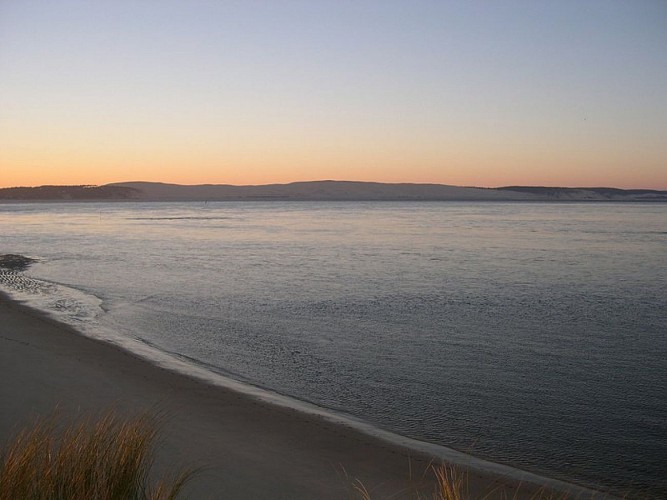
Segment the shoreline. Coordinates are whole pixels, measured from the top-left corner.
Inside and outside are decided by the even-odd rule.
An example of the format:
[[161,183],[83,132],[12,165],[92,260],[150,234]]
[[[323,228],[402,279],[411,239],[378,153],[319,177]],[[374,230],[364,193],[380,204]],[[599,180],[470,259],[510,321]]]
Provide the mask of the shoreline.
[[[0,293],[0,358],[1,396],[5,403],[0,410],[0,441],[5,443],[18,428],[38,415],[49,415],[57,406],[61,415],[72,416],[113,407],[129,415],[156,408],[167,415],[157,467],[170,463],[205,468],[186,489],[185,496],[192,498],[214,498],[222,493],[231,498],[350,498],[352,479],[359,479],[377,499],[405,492],[432,492],[434,482],[429,471],[421,478],[431,463],[440,463],[444,460],[467,468],[471,495],[477,496],[494,489],[514,499],[517,487],[521,486],[518,498],[527,498],[541,490],[567,491],[574,497],[605,497],[602,493],[483,460],[439,446],[410,439],[376,428],[365,422],[330,412],[307,403],[296,405],[292,399],[235,381],[225,387],[202,375],[182,372],[166,368],[120,346],[86,336],[70,326]],[[253,391],[239,390],[242,385]]]
[[175,198],[171,199],[81,199],[77,200],[67,199],[0,199],[0,205],[38,205],[61,204],[66,205],[109,204],[113,205],[134,204],[176,204],[189,203],[196,204],[209,203],[213,204],[262,203],[295,203],[304,204],[331,203],[342,204],[367,203],[372,204],[395,203],[416,203],[435,204],[439,203],[466,204],[515,204],[538,205],[542,204],[569,205],[612,205],[616,204],[627,205],[658,205],[667,204],[667,200],[659,199],[626,200],[620,199],[415,199],[403,198],[391,199],[355,198],[310,199],[302,198],[258,198],[218,199],[208,200]]

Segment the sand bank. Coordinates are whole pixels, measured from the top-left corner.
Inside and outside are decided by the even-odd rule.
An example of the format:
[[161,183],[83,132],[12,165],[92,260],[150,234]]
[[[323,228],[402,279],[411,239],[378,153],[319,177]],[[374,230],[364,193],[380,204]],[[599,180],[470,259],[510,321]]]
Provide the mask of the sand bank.
[[[120,412],[130,414],[157,407],[168,415],[163,431],[156,468],[180,464],[204,468],[187,487],[186,498],[321,499],[351,498],[351,478],[360,479],[375,499],[412,497],[417,489],[427,493],[433,489],[431,474],[426,473],[432,456],[293,409],[265,403],[245,394],[210,384],[157,367],[114,346],[82,336],[71,329],[0,295],[0,443],[5,443],[18,428],[35,417],[50,414],[57,407],[63,416],[74,416],[115,407]],[[505,493],[511,499],[519,483],[517,479],[490,470],[469,470],[471,497],[495,488],[494,499]],[[544,486],[523,482],[520,497],[527,497]]]

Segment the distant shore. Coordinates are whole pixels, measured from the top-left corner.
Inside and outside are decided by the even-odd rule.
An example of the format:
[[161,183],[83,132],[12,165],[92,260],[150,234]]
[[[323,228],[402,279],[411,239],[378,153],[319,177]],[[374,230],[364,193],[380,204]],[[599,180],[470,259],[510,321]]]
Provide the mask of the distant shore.
[[[433,489],[433,479],[428,469],[433,457],[363,433],[355,429],[284,407],[268,404],[241,393],[215,386],[157,367],[114,346],[82,336],[68,326],[59,323],[0,294],[0,394],[3,404],[0,408],[0,443],[4,443],[21,427],[36,417],[50,414],[55,408],[65,417],[114,408],[129,415],[156,408],[168,415],[156,469],[182,465],[204,468],[188,487],[185,497],[200,498],[350,498],[352,481],[359,479],[375,498],[403,498],[417,491],[428,494]],[[569,485],[546,480],[542,486],[488,471],[469,470],[470,496],[481,496],[491,490],[515,499],[515,491],[520,486],[518,498],[528,498],[548,484],[561,490]],[[591,492],[572,486],[572,493],[589,499]]]
[[437,184],[361,182],[324,180],[283,184],[249,185],[244,186],[219,184],[189,185],[170,184],[157,182],[125,182],[94,186],[45,186],[0,188],[0,202],[83,201],[251,201],[425,201],[514,202],[667,202],[667,191],[647,189],[622,189],[606,187],[576,187],[512,186],[493,188],[467,187]]

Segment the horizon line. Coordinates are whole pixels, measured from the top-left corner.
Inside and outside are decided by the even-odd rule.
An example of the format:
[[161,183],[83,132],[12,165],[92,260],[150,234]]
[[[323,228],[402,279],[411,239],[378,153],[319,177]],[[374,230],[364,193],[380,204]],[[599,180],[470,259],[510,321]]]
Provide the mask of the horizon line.
[[157,184],[188,187],[207,186],[256,187],[314,183],[343,183],[366,184],[399,185],[421,185],[442,186],[473,189],[491,189],[524,188],[565,189],[580,189],[584,190],[595,189],[613,189],[624,190],[667,191],[667,188],[625,187],[620,187],[604,185],[594,185],[586,186],[576,185],[572,186],[558,185],[512,184],[491,187],[485,186],[448,184],[435,182],[414,182],[406,181],[396,182],[366,181],[343,179],[316,179],[314,180],[302,180],[286,182],[272,182],[261,184],[200,183],[192,184],[185,184],[173,182],[137,180],[127,181],[117,181],[99,184],[48,184],[4,186],[0,187],[2,189],[36,188],[45,187],[100,187],[113,185],[134,184]]

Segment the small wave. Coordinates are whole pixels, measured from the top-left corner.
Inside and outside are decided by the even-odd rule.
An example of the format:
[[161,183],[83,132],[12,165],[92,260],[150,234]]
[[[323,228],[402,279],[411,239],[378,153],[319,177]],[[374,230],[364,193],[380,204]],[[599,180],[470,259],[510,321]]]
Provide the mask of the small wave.
[[172,217],[130,217],[125,220],[149,220],[156,221],[163,220],[167,221],[178,220],[228,220],[233,219],[233,217],[213,216],[176,216]]
[[[250,386],[258,386],[249,379],[238,373],[223,369],[222,367],[204,361],[188,355],[167,349],[147,339],[140,337],[134,337],[135,341],[145,345],[157,352],[162,353],[184,362],[193,367],[202,368],[210,372],[212,376],[217,375],[221,376],[227,379],[234,380],[240,383]],[[270,389],[261,387],[269,393]],[[154,362],[154,359],[148,360]]]

